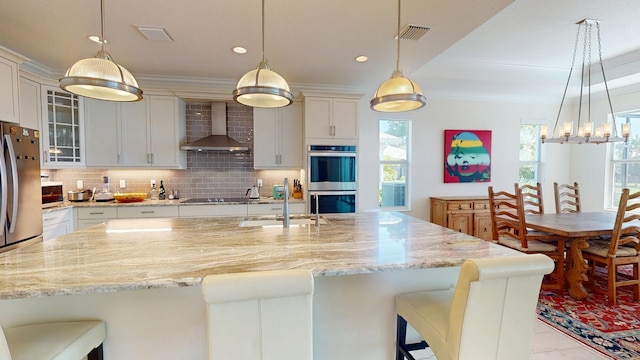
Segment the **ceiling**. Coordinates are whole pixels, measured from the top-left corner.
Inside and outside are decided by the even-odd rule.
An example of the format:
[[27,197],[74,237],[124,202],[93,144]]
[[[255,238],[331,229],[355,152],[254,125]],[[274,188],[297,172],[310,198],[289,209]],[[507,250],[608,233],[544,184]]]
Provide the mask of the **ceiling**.
[[[404,0],[402,4],[402,26],[409,24],[430,27],[430,31],[418,40],[401,40],[400,66],[406,75],[417,81],[428,96],[508,96],[519,98],[561,96],[571,59],[576,29],[575,22],[584,18],[601,19],[604,62],[616,65],[609,80],[640,72],[636,63],[640,49],[640,10],[636,0],[597,1],[591,0]],[[152,0],[105,0],[105,36],[108,41],[107,49],[115,60],[133,73],[143,87],[159,80],[221,86],[231,90],[242,75],[257,65],[261,58],[261,0]],[[397,2],[392,0],[267,0],[265,7],[265,55],[273,70],[281,74],[294,90],[311,88],[342,89],[371,93],[394,71],[396,59]],[[0,44],[31,59],[37,68],[58,78],[75,61],[95,55],[100,45],[88,41],[87,36],[100,34],[100,2],[96,0],[1,0],[0,5]],[[166,28],[175,41],[171,42],[146,40],[134,25],[161,26]],[[249,49],[245,55],[233,54],[231,48],[238,45]],[[366,54],[370,59],[365,63],[356,63],[354,57]]]

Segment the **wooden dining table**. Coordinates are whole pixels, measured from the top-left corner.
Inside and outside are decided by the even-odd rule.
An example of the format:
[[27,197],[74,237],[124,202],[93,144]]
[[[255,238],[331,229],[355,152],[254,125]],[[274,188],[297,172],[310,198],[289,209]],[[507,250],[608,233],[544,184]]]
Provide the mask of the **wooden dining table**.
[[587,240],[599,236],[611,236],[614,226],[616,217],[616,213],[611,211],[600,211],[596,212],[557,213],[535,214],[530,214],[526,216],[526,224],[527,228],[557,235],[562,237],[570,244],[569,247],[568,261],[569,267],[566,272],[569,295],[580,300],[587,298],[588,294],[582,284],[587,278],[586,272],[588,268],[582,256],[582,249],[589,247]]

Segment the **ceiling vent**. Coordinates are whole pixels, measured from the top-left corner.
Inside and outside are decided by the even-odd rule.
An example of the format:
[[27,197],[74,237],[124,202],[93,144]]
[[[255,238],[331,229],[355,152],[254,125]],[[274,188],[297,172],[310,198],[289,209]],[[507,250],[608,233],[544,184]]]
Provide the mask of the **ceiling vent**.
[[407,40],[419,40],[426,32],[430,30],[430,28],[411,24],[407,24],[400,32],[400,39]]
[[162,27],[154,26],[148,26],[134,25],[138,30],[147,40],[158,41],[174,41],[174,40],[166,28]]

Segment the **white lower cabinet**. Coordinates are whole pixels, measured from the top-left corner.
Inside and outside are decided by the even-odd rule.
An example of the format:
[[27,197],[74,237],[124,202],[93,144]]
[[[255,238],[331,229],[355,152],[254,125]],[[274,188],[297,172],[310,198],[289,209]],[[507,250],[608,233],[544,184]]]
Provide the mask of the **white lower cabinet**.
[[103,223],[113,219],[117,219],[117,208],[113,206],[103,206],[101,207],[87,207],[77,208],[77,223],[76,230],[80,230],[88,227],[94,225]]
[[129,206],[125,207],[117,207],[117,218],[120,219],[143,218],[171,217],[178,217],[179,213],[178,206]]
[[230,204],[228,205],[183,205],[179,206],[179,217],[209,217],[232,216],[247,216],[247,204]]
[[[284,203],[271,203],[269,204],[249,204],[248,208],[247,215],[251,216],[266,215],[283,215]],[[297,203],[289,203],[289,214],[304,214],[306,209],[305,203],[295,202]]]
[[43,241],[47,241],[56,237],[64,235],[73,231],[72,215],[72,208],[64,208],[62,209],[57,209],[43,210],[42,216],[43,228]]

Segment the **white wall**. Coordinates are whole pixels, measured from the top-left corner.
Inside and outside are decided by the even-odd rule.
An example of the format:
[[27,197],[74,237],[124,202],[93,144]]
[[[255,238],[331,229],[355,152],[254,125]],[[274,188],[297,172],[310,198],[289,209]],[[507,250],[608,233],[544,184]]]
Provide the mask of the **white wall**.
[[[482,196],[487,194],[487,187],[492,186],[499,190],[512,190],[514,183],[518,181],[519,135],[520,119],[545,119],[553,128],[559,105],[552,103],[518,103],[460,100],[427,99],[427,105],[422,109],[405,113],[389,114],[378,113],[369,109],[369,98],[365,97],[361,99],[360,116],[359,182],[358,211],[378,208],[378,120],[383,117],[395,119],[412,119],[412,152],[410,189],[412,208],[408,214],[423,219],[429,220],[429,196]],[[443,180],[444,162],[444,129],[492,130],[492,142],[491,183],[465,183],[445,184]],[[570,147],[553,144],[544,144],[542,155],[544,164],[542,181],[546,208],[553,212],[553,194],[552,185],[554,181],[565,182],[572,180],[569,165]]]

